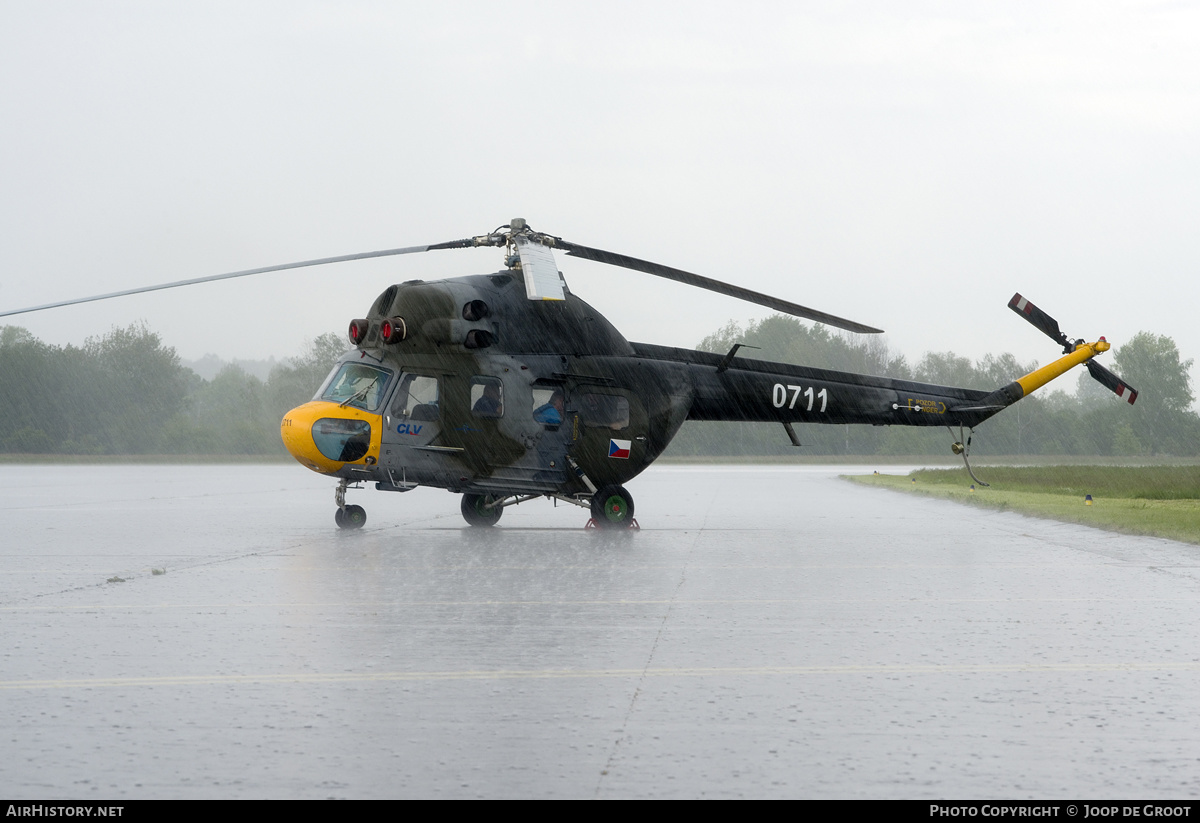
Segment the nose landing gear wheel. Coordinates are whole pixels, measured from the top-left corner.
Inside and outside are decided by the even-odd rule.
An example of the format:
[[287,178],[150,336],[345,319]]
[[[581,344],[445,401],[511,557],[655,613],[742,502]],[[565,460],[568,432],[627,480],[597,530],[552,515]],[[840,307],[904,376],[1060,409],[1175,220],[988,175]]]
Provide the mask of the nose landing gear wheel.
[[608,485],[599,489],[593,496],[591,502],[591,510],[592,518],[597,527],[605,529],[628,528],[633,523],[634,507],[633,499],[627,490],[618,485]]
[[503,508],[496,506],[490,508],[486,506],[494,502],[498,499],[491,495],[469,494],[463,494],[460,505],[461,513],[468,524],[473,527],[490,527],[498,521],[503,513]]
[[335,521],[338,527],[344,529],[355,529],[360,528],[366,523],[366,515],[365,510],[361,506],[353,505],[349,505],[335,510]]

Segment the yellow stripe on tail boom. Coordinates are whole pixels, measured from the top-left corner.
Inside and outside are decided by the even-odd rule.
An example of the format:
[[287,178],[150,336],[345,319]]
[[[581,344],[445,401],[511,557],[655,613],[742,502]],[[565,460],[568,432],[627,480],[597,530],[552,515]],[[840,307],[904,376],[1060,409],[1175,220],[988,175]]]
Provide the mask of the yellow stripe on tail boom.
[[1089,360],[1101,353],[1109,350],[1112,346],[1102,337],[1098,342],[1090,343],[1081,343],[1077,345],[1074,351],[1045,366],[1016,379],[1016,383],[1022,388],[1023,396],[1027,396],[1050,381],[1060,376],[1073,367]]

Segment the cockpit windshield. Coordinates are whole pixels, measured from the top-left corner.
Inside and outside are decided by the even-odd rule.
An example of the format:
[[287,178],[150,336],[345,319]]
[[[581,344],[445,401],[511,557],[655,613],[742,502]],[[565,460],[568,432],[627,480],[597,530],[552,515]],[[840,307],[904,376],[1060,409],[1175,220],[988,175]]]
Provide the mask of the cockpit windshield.
[[381,404],[393,374],[390,370],[368,364],[351,362],[341,364],[316,399],[333,402],[346,406],[351,406],[373,412],[377,410]]

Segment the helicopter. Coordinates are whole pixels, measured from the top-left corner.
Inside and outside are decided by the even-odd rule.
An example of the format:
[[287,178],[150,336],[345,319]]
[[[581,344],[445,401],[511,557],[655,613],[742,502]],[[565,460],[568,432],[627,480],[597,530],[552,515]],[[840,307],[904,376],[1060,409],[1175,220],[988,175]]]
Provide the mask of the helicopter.
[[740,343],[721,354],[628,341],[605,317],[569,290],[554,252],[655,275],[856,333],[881,333],[880,329],[721,281],[534,231],[524,219],[516,218],[489,233],[453,241],[303,261],[167,283],[5,312],[3,316],[225,279],[361,259],[484,246],[504,250],[503,270],[436,281],[411,280],[387,287],[347,330],[352,347],[339,359],[311,401],[288,411],[280,423],[281,441],[300,465],[336,480],[334,516],[338,527],[356,530],[367,521],[364,507],[346,503],[347,490],[373,482],[377,490],[402,493],[424,485],[460,494],[462,516],[471,527],[495,526],[507,507],[544,497],[586,508],[589,528],[636,529],[634,499],[624,486],[660,456],[685,421],[779,422],[793,445],[800,446],[794,423],[942,426],[960,431],[952,446],[978,484],[968,459],[971,438],[964,433],[1082,362],[1093,378],[1132,404],[1138,392],[1092,359],[1111,348],[1103,336],[1093,343],[1069,339],[1050,316],[1017,293],[1008,306],[1064,348],[1062,357],[991,392],[756,360],[739,355]]

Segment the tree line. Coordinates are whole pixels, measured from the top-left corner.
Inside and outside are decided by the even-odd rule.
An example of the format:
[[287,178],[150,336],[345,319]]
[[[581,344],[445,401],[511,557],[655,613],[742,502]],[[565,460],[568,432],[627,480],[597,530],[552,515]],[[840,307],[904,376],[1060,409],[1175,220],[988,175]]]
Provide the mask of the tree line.
[[232,364],[207,381],[182,365],[174,349],[163,345],[160,336],[140,323],[87,339],[82,347],[46,345],[25,329],[13,326],[0,327],[0,453],[93,455],[98,454],[169,454],[262,455],[285,454],[279,435],[279,422],[288,410],[309,400],[347,346],[338,335],[326,334],[312,341],[305,353],[274,368],[265,382]]
[[[0,326],[0,453],[43,454],[160,454],[283,455],[278,422],[288,410],[310,399],[347,346],[340,335],[326,334],[312,341],[304,353],[276,366],[264,381],[231,364],[208,381],[182,365],[176,353],[145,325],[137,324],[87,339],[82,347],[47,345],[19,326]],[[1142,332],[1113,351],[1112,368],[1139,388],[1140,396],[1131,408],[1080,370],[1075,394],[1045,388],[985,422],[971,445],[975,455],[1195,455],[1200,453],[1200,416],[1191,410],[1190,360],[1182,362],[1173,339]],[[739,351],[744,356],[844,371],[991,390],[1037,368],[1008,354],[988,355],[976,362],[949,352],[924,354],[915,364],[890,349],[882,338],[841,334],[777,314],[744,327],[732,322],[705,338],[698,348],[724,354],[737,342],[760,349]],[[808,455],[914,455],[946,453],[949,437],[944,429],[826,425],[798,426],[803,449],[795,450],[780,425],[766,424],[687,422],[667,452],[674,456]]]

